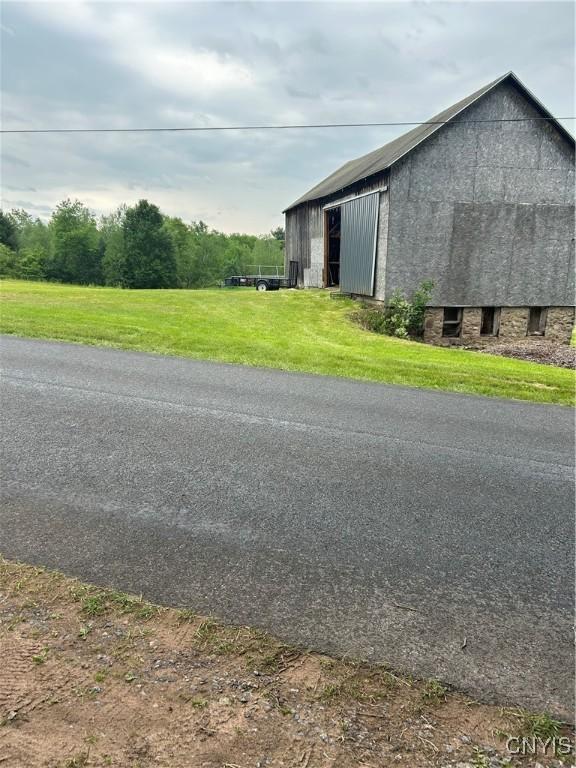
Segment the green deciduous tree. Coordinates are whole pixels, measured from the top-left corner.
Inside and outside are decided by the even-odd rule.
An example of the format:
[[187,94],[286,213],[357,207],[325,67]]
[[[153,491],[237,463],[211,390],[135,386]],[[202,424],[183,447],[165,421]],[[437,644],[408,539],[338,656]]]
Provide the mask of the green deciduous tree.
[[184,223],[180,218],[174,217],[164,217],[164,228],[171,239],[174,247],[174,253],[176,264],[177,286],[183,288],[188,288],[195,287],[195,277],[196,255],[192,234],[189,226]]
[[128,288],[167,288],[176,287],[177,281],[175,250],[172,238],[163,226],[164,222],[158,207],[142,199],[136,206],[127,209],[123,222],[124,248],[126,262],[125,271],[125,283]]
[[255,264],[260,264],[270,266],[282,266],[284,262],[283,251],[283,241],[270,236],[265,236],[256,239],[253,250],[252,257]]
[[126,261],[124,245],[124,233],[123,229],[125,213],[127,209],[127,205],[121,205],[117,210],[110,214],[101,217],[99,227],[100,239],[99,243],[103,281],[105,285],[121,287],[126,286]]
[[39,218],[33,219],[31,217],[27,219],[22,218],[19,226],[17,239],[19,249],[39,249],[45,252],[47,257],[51,249],[51,235],[47,225],[42,222]]
[[95,220],[92,214],[81,201],[67,199],[60,203],[53,214],[49,224],[51,239],[51,250],[48,268],[48,277],[58,281],[85,284],[101,284],[101,272],[99,238]]
[[280,226],[273,229],[270,233],[271,237],[279,241],[282,245],[282,249],[284,248],[285,238],[285,229]]
[[18,250],[17,267],[14,276],[25,279],[36,280],[41,280],[46,278],[49,265],[49,258],[51,250],[51,235],[47,226],[38,218],[34,219],[24,209],[14,209],[9,214],[15,224],[17,232],[17,246]]

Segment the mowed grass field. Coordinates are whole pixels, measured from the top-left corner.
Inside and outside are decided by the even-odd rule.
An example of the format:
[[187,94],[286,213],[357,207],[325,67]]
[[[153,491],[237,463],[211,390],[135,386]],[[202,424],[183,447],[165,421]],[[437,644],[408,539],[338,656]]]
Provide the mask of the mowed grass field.
[[134,291],[5,280],[0,283],[1,298],[0,331],[8,334],[89,344],[312,373],[546,403],[571,404],[574,399],[574,373],[568,370],[458,349],[446,349],[382,336],[363,330],[349,318],[358,305],[350,300],[332,300],[327,292],[307,290],[259,293],[252,289],[169,290],[144,290]]

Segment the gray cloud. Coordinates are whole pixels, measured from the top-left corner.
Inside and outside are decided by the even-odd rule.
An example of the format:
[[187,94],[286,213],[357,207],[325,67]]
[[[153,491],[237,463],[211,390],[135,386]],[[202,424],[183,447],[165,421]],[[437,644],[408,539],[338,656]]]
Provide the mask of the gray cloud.
[[[555,114],[573,115],[574,10],[572,4],[551,2],[417,3],[149,3],[42,4],[6,3],[3,8],[2,61],[3,120],[5,127],[133,127],[137,126],[399,121],[425,119],[512,68]],[[4,135],[1,171],[6,193],[26,189],[27,207],[43,216],[64,196],[79,196],[99,214],[144,195],[167,211],[188,220],[200,218],[221,229],[264,232],[281,222],[280,210],[340,164],[393,138],[405,129],[383,128],[249,133],[34,136]],[[3,206],[16,204],[5,193]]]

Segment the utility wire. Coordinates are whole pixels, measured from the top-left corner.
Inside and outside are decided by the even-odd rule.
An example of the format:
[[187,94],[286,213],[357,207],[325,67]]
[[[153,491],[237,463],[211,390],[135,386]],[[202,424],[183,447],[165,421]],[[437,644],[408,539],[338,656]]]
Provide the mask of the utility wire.
[[440,125],[455,122],[460,125],[478,123],[499,123],[541,121],[575,120],[575,117],[538,117],[530,118],[488,119],[454,121],[454,119],[439,121],[387,122],[359,123],[296,124],[288,125],[249,125],[227,126],[183,127],[153,127],[131,128],[52,128],[30,129],[0,129],[0,134],[47,134],[70,133],[125,133],[188,132],[236,131],[267,130],[316,129],[411,126]]

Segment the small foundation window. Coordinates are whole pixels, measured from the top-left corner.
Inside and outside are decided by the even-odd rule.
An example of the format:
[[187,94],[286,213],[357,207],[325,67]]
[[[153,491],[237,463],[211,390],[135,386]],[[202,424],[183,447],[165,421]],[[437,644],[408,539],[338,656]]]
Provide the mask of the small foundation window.
[[458,337],[461,335],[462,319],[462,313],[463,311],[461,307],[445,307],[443,317],[442,337]]
[[482,307],[480,335],[485,336],[498,336],[499,334],[500,308],[494,307]]
[[527,330],[527,335],[538,336],[544,336],[545,334],[547,314],[547,308],[543,307],[530,307]]

